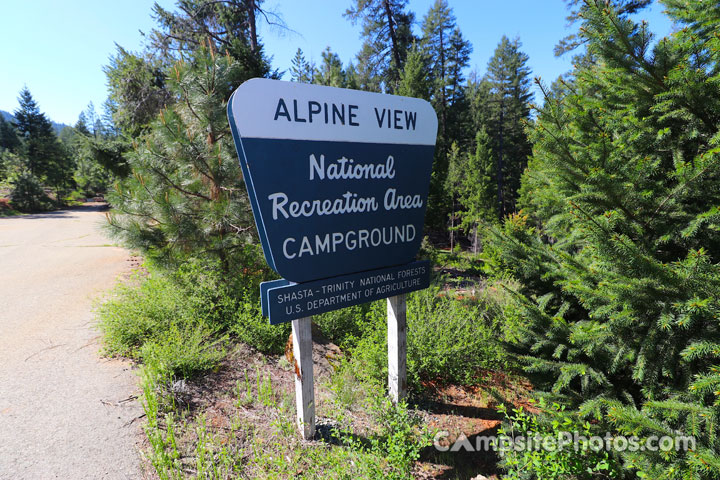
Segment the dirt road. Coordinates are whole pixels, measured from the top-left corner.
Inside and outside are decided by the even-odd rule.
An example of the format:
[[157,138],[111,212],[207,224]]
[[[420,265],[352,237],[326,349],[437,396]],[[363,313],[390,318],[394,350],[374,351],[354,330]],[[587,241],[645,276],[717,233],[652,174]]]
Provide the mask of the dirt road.
[[102,358],[97,354],[100,346],[92,312],[93,301],[114,285],[118,275],[129,270],[131,261],[126,250],[111,245],[100,229],[104,216],[97,206],[87,205],[79,209],[0,219],[0,479],[132,479],[140,477],[139,458],[136,447],[141,421],[134,421],[142,412],[137,400],[136,376],[127,363]]

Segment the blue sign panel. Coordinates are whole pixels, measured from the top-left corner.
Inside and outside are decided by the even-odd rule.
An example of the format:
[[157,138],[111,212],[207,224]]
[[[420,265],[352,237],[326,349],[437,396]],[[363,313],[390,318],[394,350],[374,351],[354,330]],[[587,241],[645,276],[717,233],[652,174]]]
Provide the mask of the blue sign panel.
[[280,287],[293,284],[287,280],[283,279],[278,279],[280,280],[275,280],[263,282],[260,285],[261,311],[262,316],[268,316],[267,297],[267,291],[272,288]]
[[430,282],[430,261],[418,261],[400,266],[380,269],[299,284],[293,284],[266,289],[262,301],[266,305],[271,325],[331,311],[392,296],[427,288]]
[[411,262],[417,254],[422,238],[437,127],[437,118],[431,106],[425,100],[264,79],[252,79],[238,88],[229,102],[228,114],[264,253],[268,264],[288,281],[302,283]]

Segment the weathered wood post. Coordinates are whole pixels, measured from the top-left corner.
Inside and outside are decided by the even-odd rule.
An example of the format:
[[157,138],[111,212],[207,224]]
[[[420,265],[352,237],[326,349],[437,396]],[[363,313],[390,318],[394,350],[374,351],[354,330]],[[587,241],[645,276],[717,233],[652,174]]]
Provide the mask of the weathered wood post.
[[308,440],[313,438],[315,434],[315,412],[312,345],[311,321],[312,317],[305,317],[292,321],[292,333],[295,381],[297,422],[303,439]]
[[393,402],[397,403],[405,397],[407,392],[406,359],[407,344],[406,341],[406,294],[399,295],[387,298],[388,345],[388,374],[389,394]]

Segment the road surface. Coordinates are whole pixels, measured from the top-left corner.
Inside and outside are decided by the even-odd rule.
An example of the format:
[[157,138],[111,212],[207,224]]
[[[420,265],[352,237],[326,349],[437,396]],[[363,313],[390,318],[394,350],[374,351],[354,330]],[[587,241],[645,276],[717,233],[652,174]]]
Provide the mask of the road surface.
[[135,421],[142,412],[137,400],[138,390],[136,376],[128,363],[101,358],[99,334],[94,328],[93,305],[102,293],[113,287],[119,275],[130,270],[131,261],[127,251],[113,245],[100,229],[105,218],[99,207],[90,204],[76,209],[0,219],[0,479],[133,479],[141,477],[137,444],[139,437],[141,420]]

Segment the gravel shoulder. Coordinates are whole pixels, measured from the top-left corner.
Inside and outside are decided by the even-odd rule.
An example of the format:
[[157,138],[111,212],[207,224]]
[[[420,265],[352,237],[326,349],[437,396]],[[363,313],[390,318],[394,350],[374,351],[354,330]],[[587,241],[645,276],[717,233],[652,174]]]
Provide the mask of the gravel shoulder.
[[0,219],[0,479],[52,479],[57,478],[132,479],[141,477],[138,447],[142,410],[137,400],[138,393],[137,378],[129,363],[101,357],[99,335],[94,326],[93,306],[101,294],[114,286],[118,276],[131,270],[132,260],[127,250],[112,245],[100,228],[106,217],[97,205],[88,205],[69,210]]

